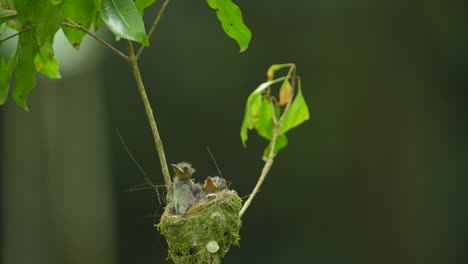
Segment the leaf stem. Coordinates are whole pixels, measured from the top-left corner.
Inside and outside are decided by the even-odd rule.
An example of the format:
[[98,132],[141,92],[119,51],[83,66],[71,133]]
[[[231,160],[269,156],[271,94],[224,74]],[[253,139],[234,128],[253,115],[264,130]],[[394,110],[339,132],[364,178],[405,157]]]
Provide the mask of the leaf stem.
[[151,105],[148,99],[147,95],[141,76],[138,64],[138,59],[135,54],[132,43],[129,39],[127,42],[128,53],[129,52],[128,60],[127,60],[131,67],[137,86],[139,92],[144,106],[145,110],[152,132],[156,148],[160,162],[165,184],[167,187],[170,185],[171,181],[170,175],[161,138],[158,130],[156,122]]
[[[165,0],[160,10],[157,15],[147,36],[147,37],[149,40],[157,27],[161,18],[167,7],[170,1],[171,0]],[[142,45],[139,49],[136,55],[137,60],[141,55],[145,47],[145,46]]]
[[120,51],[107,42],[103,39],[96,35],[80,25],[69,18],[65,18],[67,17],[63,18],[69,23],[62,23],[66,26],[73,28],[78,29],[86,33],[102,44],[110,49],[119,56],[123,58],[124,60],[128,61],[128,56],[124,54]]

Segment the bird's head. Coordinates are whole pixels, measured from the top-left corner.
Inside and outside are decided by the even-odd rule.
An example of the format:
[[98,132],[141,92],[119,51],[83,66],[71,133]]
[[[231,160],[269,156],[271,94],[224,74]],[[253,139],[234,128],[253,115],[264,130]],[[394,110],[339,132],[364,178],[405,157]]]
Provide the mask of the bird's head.
[[176,164],[171,164],[171,168],[172,167],[174,172],[178,179],[183,180],[187,180],[191,179],[192,175],[195,171],[194,167],[193,169],[190,163],[185,162],[181,162]]
[[219,187],[217,183],[214,181],[213,181],[211,177],[207,177],[203,185],[203,188],[206,194],[214,193],[219,191]]

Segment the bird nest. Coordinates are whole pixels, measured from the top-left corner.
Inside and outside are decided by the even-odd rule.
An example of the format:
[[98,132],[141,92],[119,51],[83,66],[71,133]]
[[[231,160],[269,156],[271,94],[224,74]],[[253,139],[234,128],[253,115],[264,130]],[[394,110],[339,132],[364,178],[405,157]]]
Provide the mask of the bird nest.
[[240,237],[239,233],[241,225],[239,214],[242,205],[242,201],[235,191],[226,189],[216,193],[208,195],[206,201],[193,204],[184,215],[177,215],[173,214],[174,204],[168,203],[158,225],[156,225],[158,231],[165,236],[168,245],[169,257],[177,264],[210,263],[221,263],[221,259],[228,251],[231,245],[238,245]]

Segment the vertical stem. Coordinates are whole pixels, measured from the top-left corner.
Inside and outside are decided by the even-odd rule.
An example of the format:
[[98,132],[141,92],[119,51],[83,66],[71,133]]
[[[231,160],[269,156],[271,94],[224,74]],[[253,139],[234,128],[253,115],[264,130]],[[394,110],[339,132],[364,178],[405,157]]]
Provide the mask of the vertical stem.
[[130,65],[132,69],[133,74],[135,78],[138,89],[144,106],[147,117],[151,127],[156,148],[161,165],[162,172],[164,177],[165,185],[169,186],[171,182],[170,174],[168,168],[164,150],[163,145],[157,126],[151,106],[147,96],[145,88],[143,83],[138,65],[137,59],[135,55],[132,43],[129,40],[128,43],[129,59],[127,60]]

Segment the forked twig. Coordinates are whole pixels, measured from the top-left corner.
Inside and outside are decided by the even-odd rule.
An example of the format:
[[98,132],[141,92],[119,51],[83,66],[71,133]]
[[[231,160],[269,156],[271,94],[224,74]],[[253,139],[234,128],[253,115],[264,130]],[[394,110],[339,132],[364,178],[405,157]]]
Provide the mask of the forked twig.
[[67,17],[63,18],[69,23],[64,23],[62,24],[68,27],[77,29],[82,31],[89,35],[102,44],[110,49],[119,56],[123,58],[124,60],[128,61],[128,56],[124,54],[120,51],[107,42],[103,39],[91,32],[79,24],[69,18],[65,18]]

